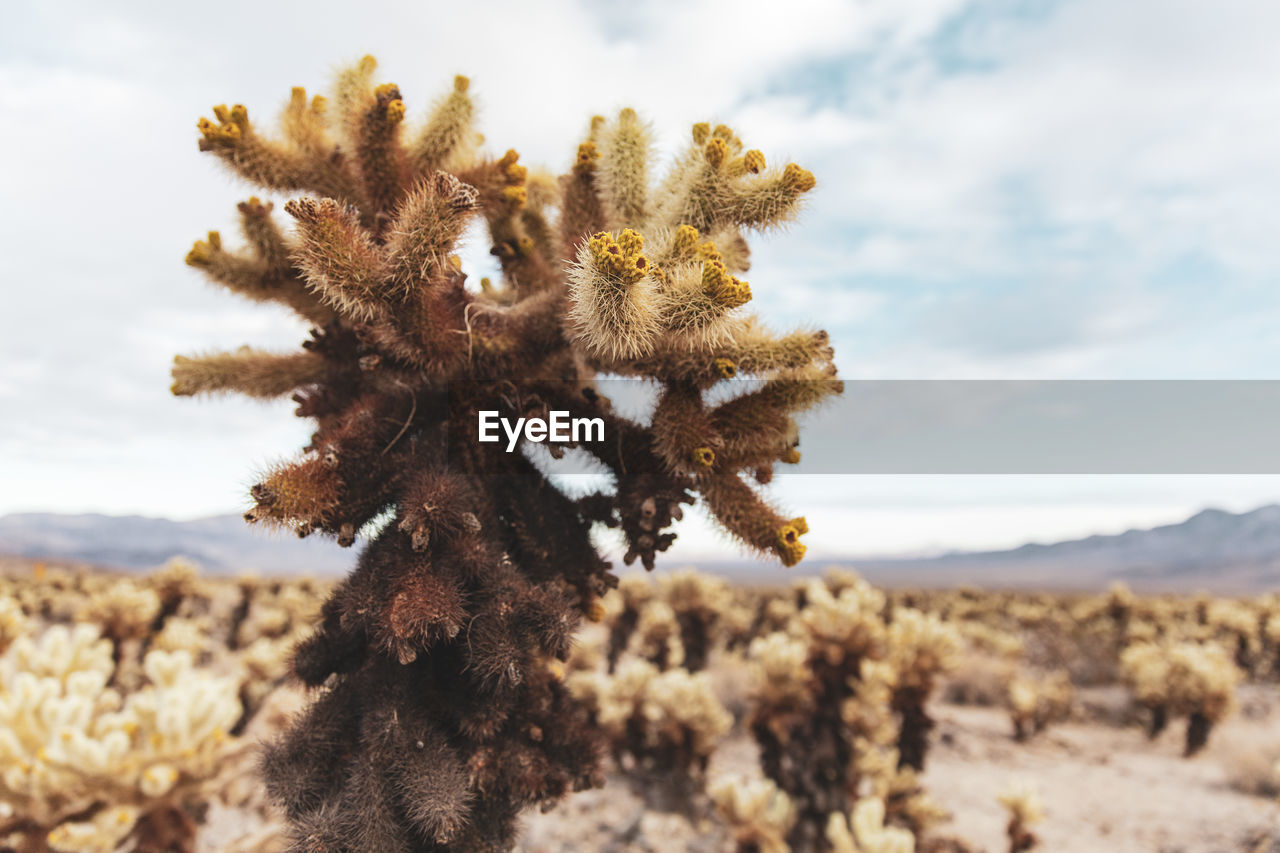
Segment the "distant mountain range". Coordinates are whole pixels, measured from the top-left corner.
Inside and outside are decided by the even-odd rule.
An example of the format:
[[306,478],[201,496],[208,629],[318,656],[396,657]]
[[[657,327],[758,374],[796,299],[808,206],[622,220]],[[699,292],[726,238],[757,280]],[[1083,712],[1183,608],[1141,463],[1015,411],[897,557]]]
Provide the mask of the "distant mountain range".
[[174,556],[187,557],[209,572],[309,573],[319,575],[346,572],[354,563],[357,550],[339,548],[333,541],[317,537],[305,539],[248,525],[240,515],[221,515],[186,522],[159,518],[81,514],[24,513],[0,516],[0,555],[87,563],[110,568],[140,570],[158,567]]
[[[941,587],[969,585],[990,588],[1065,590],[1099,590],[1114,581],[1123,581],[1138,590],[1188,592],[1202,589],[1222,593],[1249,593],[1280,588],[1280,505],[1269,505],[1239,514],[1208,508],[1179,523],[1047,544],[1032,543],[1008,550],[981,552],[957,552],[929,558],[821,559],[807,560],[790,573],[813,576],[831,567],[850,568],[879,585]],[[699,562],[699,568],[749,583],[772,584],[779,582],[777,566],[739,561]]]
[[[1240,514],[1206,508],[1181,523],[1049,544],[1029,544],[1005,551],[953,553],[933,558],[805,561],[804,568],[812,574],[832,565],[849,566],[875,582],[893,585],[1016,587],[1047,589],[1097,589],[1120,579],[1141,590],[1200,590],[1247,592],[1280,587],[1280,505],[1270,505]],[[233,514],[183,522],[135,516],[77,515],[29,513],[0,516],[0,555],[81,562],[123,569],[149,569],[178,554],[190,558],[212,573],[253,569],[265,574],[306,572],[320,575],[344,572],[353,565],[357,549],[343,549],[320,537],[305,540],[264,532]],[[742,560],[700,561],[699,568],[751,583],[773,583],[790,576],[771,564]]]
[[1208,508],[1179,523],[1047,544],[1032,543],[1004,551],[953,553],[929,559],[876,560],[857,563],[857,569],[870,579],[927,585],[971,583],[975,585],[1071,589],[1100,587],[1119,579],[1136,588],[1188,591],[1198,589],[1244,592],[1280,587],[1280,505],[1272,504],[1239,514]]

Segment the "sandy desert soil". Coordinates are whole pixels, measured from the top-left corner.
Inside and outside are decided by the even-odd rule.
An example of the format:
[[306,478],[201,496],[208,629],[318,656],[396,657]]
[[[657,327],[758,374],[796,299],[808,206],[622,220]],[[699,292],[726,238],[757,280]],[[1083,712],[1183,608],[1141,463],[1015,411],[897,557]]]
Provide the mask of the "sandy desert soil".
[[1208,751],[1189,760],[1181,757],[1181,726],[1175,726],[1151,743],[1137,727],[1118,728],[1098,723],[1064,723],[1025,744],[1011,741],[1006,714],[992,709],[946,706],[938,709],[938,737],[923,779],[927,790],[955,816],[944,830],[989,851],[1002,850],[1005,815],[995,798],[1016,783],[1033,785],[1045,803],[1046,819],[1035,828],[1046,852],[1139,851],[1215,853],[1219,851],[1280,850],[1280,812],[1272,799],[1243,794],[1228,786],[1226,766],[1241,741],[1274,751],[1280,739],[1280,718],[1272,714],[1265,720],[1234,720],[1224,724]]
[[[924,779],[925,787],[953,816],[936,834],[964,840],[973,850],[1005,851],[1005,814],[996,797],[1017,785],[1029,784],[1040,794],[1048,815],[1036,828],[1047,853],[1227,853],[1233,851],[1280,853],[1280,807],[1273,798],[1243,794],[1228,785],[1227,767],[1250,747],[1275,754],[1280,743],[1280,694],[1268,686],[1244,700],[1251,711],[1224,724],[1204,753],[1190,760],[1181,757],[1181,727],[1176,725],[1152,743],[1139,728],[1100,721],[1064,723],[1024,744],[1012,741],[1006,711],[944,704],[933,709],[938,724]],[[627,853],[671,851],[732,851],[732,844],[713,819],[704,819],[700,826],[680,816],[646,810],[642,800],[614,773],[605,789],[578,794],[551,812],[529,817],[520,850],[524,853],[565,853],[588,850]],[[738,733],[718,748],[711,771],[748,772],[755,761],[753,744]]]

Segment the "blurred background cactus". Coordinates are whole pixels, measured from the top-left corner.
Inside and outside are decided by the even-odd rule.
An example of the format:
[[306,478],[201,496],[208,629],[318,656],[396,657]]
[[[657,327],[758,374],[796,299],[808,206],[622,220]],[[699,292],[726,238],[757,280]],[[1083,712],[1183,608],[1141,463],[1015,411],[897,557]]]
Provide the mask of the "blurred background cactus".
[[[329,99],[294,89],[275,136],[261,129],[244,106],[220,106],[199,123],[200,147],[264,192],[305,194],[284,204],[295,230],[286,233],[257,196],[239,205],[246,247],[234,250],[215,232],[193,246],[186,261],[242,297],[286,304],[314,326],[297,353],[274,354],[245,349],[176,359],[173,390],[180,395],[235,391],[262,398],[292,394],[300,416],[314,419],[317,430],[299,458],[275,467],[254,487],[250,521],[334,537],[344,547],[368,536],[358,567],[325,604],[319,628],[297,651],[293,670],[319,692],[308,713],[265,756],[268,787],[294,822],[296,850],[506,849],[521,809],[597,783],[598,735],[547,662],[566,658],[579,617],[597,615],[615,578],[589,538],[593,523],[621,528],[627,561],[650,567],[675,536],[667,528],[696,497],[743,545],[793,566],[804,554],[805,520],[778,513],[744,477],[767,484],[776,463],[798,460],[796,416],[839,390],[825,333],[806,331],[777,335],[741,309],[750,299],[746,231],[767,229],[793,218],[815,178],[794,163],[772,168],[725,126],[695,125],[690,146],[657,181],[651,133],[634,110],[592,120],[569,173],[558,179],[526,169],[513,150],[496,159],[481,152],[466,77],[415,123],[396,85],[376,82],[373,58],[342,71]],[[512,420],[559,410],[603,420],[606,440],[576,444],[610,474],[611,488],[576,499],[561,491],[529,457],[478,441],[477,414],[488,409]],[[653,710],[699,695],[697,684],[658,675],[631,716],[663,730],[632,746],[687,768],[707,747]],[[661,665],[704,661],[714,604],[690,599],[687,608],[639,619]],[[649,424],[621,417],[593,381],[604,373],[656,381],[661,389]],[[504,276],[470,285],[454,250],[472,220],[484,222]],[[761,380],[737,394],[712,396],[712,388],[738,376]]]
[[[1135,766],[1154,768],[1144,786],[1228,804],[1232,787],[1252,810],[1275,795],[1280,748],[1266,736],[1279,671],[1271,665],[1278,600],[1135,595],[1124,590],[1089,596],[942,590],[884,591],[842,570],[767,588],[725,588],[720,578],[683,571],[656,578],[640,572],[624,576],[625,596],[605,596],[600,623],[584,624],[566,662],[546,661],[545,676],[574,696],[575,728],[602,745],[598,770],[610,783],[544,815],[527,817],[519,850],[644,849],[664,840],[676,849],[755,851],[1045,849],[1092,831],[1071,796],[1080,779],[1110,785],[1112,833],[1135,839],[1145,823],[1122,824]],[[289,678],[293,647],[312,630],[320,600],[335,584],[305,578],[207,577],[179,562],[142,577],[38,567],[30,576],[0,575],[0,623],[9,644],[0,661],[0,850],[278,853],[294,844],[279,808],[267,801],[255,773],[260,743],[278,736],[306,705],[307,693]],[[677,653],[656,662],[652,650],[684,648],[678,611],[716,608],[705,637],[705,665],[693,672]],[[666,646],[647,644],[635,622],[620,648],[613,641],[630,610],[664,612]],[[1159,708],[1167,725],[1185,716],[1188,728],[1145,737]],[[1244,625],[1255,663],[1251,671],[1236,663]],[[1011,771],[1046,795],[1047,811],[1029,787],[1006,790]],[[924,773],[902,757],[924,746]],[[126,618],[122,601],[138,601],[141,619]]]
[[[174,565],[142,584],[122,578],[53,576],[48,583],[6,589],[0,608],[10,625],[21,619],[23,629],[0,658],[0,800],[9,811],[0,822],[0,840],[22,851],[114,851],[119,847],[152,853],[195,850],[197,826],[192,814],[205,810],[216,795],[213,780],[223,765],[245,751],[245,743],[235,736],[250,715],[239,697],[253,675],[227,657],[208,621],[195,632],[198,642],[165,643],[165,638],[190,637],[192,632],[173,628],[196,620],[195,613],[218,614],[221,606],[196,590],[189,567]],[[193,616],[169,616],[165,627],[157,629],[159,611],[170,610]],[[121,604],[126,601],[141,603],[132,616]]]

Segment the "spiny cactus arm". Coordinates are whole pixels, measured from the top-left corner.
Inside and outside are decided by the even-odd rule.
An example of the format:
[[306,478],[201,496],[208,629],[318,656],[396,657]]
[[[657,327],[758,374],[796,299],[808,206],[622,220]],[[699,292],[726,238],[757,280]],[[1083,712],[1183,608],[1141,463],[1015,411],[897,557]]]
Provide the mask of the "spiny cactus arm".
[[763,327],[755,317],[749,316],[734,319],[728,328],[727,340],[708,346],[691,342],[686,346],[665,345],[651,355],[634,361],[616,364],[613,370],[621,375],[654,376],[677,381],[692,381],[704,388],[724,379],[754,376],[767,376],[783,370],[800,368],[810,364],[825,364],[830,362],[832,352],[827,334],[820,331],[798,331],[777,337]]
[[367,54],[355,65],[342,70],[335,82],[333,128],[341,149],[349,155],[345,164],[359,192],[351,201],[361,222],[373,235],[380,236],[394,210],[394,203],[409,184],[408,158],[399,138],[406,109],[397,86],[390,83],[375,86],[373,75],[378,62]]
[[273,468],[251,491],[257,505],[245,515],[248,520],[285,526],[305,536],[317,529],[336,536],[340,545],[351,546],[357,531],[387,506],[401,482],[399,477],[413,454],[412,443],[399,440],[412,429],[415,418],[424,416],[411,395],[403,395],[367,394],[320,428],[302,459]]
[[328,531],[337,508],[343,485],[335,470],[317,455],[311,455],[294,462],[281,464],[267,471],[251,491],[256,505],[244,515],[250,522],[262,522],[294,530],[303,537],[318,529]]
[[669,472],[680,475],[700,474],[712,468],[723,441],[714,426],[702,398],[700,389],[690,382],[666,382],[654,408],[651,423],[654,439],[654,447]]
[[547,217],[548,212],[558,201],[554,180],[543,174],[529,175],[528,169],[518,162],[519,154],[509,149],[500,159],[481,163],[458,174],[460,178],[477,186],[480,194],[480,204],[485,214],[492,243],[491,252],[500,262],[509,295],[519,298],[547,290],[559,288],[563,279],[560,259],[554,243],[553,229]]
[[743,144],[726,125],[719,125],[713,130],[703,123],[693,126],[693,143],[664,183],[664,198],[657,214],[661,221],[672,226],[687,222],[704,235],[732,225],[760,229],[780,224],[796,214],[802,196],[816,185],[812,174],[793,163],[783,169],[766,171],[764,155],[754,149],[742,153]]
[[623,109],[615,121],[604,123],[598,130],[600,156],[596,171],[597,188],[608,228],[614,230],[645,225],[651,215],[649,193],[650,181],[649,168],[654,146],[651,128],[631,109]]
[[[262,137],[250,121],[247,108],[242,105],[213,107],[215,122],[203,117],[197,125],[201,133],[200,150],[214,153],[234,172],[255,186],[285,192],[310,191],[351,202],[360,199],[355,183],[345,171],[336,144],[320,136],[324,104],[323,100],[314,101],[307,108],[304,90],[295,89],[286,114],[285,127],[306,139],[307,147],[299,146],[294,140],[278,141]],[[313,115],[301,117],[307,110]]]
[[247,200],[236,205],[241,217],[241,227],[245,237],[256,253],[258,257],[267,267],[270,272],[282,278],[292,274],[292,264],[286,238],[271,215],[275,205],[252,196]]
[[470,82],[466,76],[456,75],[452,90],[435,104],[424,126],[409,146],[409,152],[415,171],[422,176],[441,169],[450,170],[459,168],[471,160],[481,138],[474,128],[475,107],[468,93]]
[[172,393],[179,396],[236,391],[255,398],[268,399],[285,395],[302,386],[322,381],[327,372],[325,360],[317,354],[306,351],[284,354],[270,353],[254,350],[246,346],[232,352],[214,353],[191,357],[176,356],[174,361]]
[[466,228],[471,214],[478,206],[478,190],[449,174],[437,171],[425,178],[400,202],[397,216],[387,232],[386,254],[392,259],[390,270],[392,282],[397,290],[404,295],[451,277],[454,271],[448,259]]
[[[213,281],[242,296],[259,302],[274,301],[287,305],[304,318],[318,324],[326,323],[334,317],[334,311],[309,291],[291,268],[280,268],[275,262],[260,255],[256,257],[242,253],[230,252],[224,249],[220,233],[210,230],[205,241],[196,241],[186,257],[186,263],[201,270]],[[265,229],[255,225],[256,236],[265,237]],[[247,232],[250,217],[245,215]]]
[[766,375],[782,370],[800,368],[810,364],[830,364],[833,354],[828,335],[825,331],[796,331],[777,337],[761,325],[754,317],[749,317],[735,329],[731,343],[721,349],[721,356],[735,363],[737,373],[743,375]]
[[385,319],[388,314],[388,282],[391,270],[385,250],[375,243],[373,236],[360,224],[358,211],[331,199],[300,198],[289,201],[284,208],[298,223],[299,245],[295,255],[309,286],[329,305],[343,315],[359,321]]
[[728,185],[719,200],[719,218],[716,224],[729,223],[743,227],[762,228],[780,224],[794,217],[802,195],[815,187],[816,181],[812,173],[791,162],[781,170],[771,170],[757,176],[739,178]]
[[733,471],[713,474],[701,480],[698,487],[712,515],[732,534],[752,549],[777,555],[784,565],[790,567],[799,562],[807,549],[799,538],[809,530],[803,517],[787,519],[771,507]]
[[842,383],[833,378],[834,369],[811,365],[801,369],[784,371],[766,381],[763,387],[730,399],[712,410],[708,419],[714,433],[722,437],[725,463],[743,467],[770,464],[775,460],[796,461],[792,453],[796,440],[795,416],[822,403],[825,399],[842,391]]
[[359,175],[363,198],[367,207],[361,207],[365,218],[378,234],[410,180],[408,157],[401,143],[401,132],[406,109],[398,88],[392,83],[376,86],[358,101],[352,98],[352,106],[360,105],[360,114],[352,120],[355,132],[354,161]]
[[601,116],[594,116],[592,120],[587,138],[578,145],[574,162],[568,174],[560,177],[561,213],[558,221],[559,253],[562,260],[571,262],[577,257],[580,245],[593,234],[606,229],[606,219],[598,189],[598,170],[600,155],[598,135],[606,120]]
[[294,146],[297,151],[317,162],[323,160],[338,162],[340,158],[335,156],[335,143],[330,134],[327,115],[328,99],[318,94],[308,100],[305,87],[292,87],[289,101],[281,114],[280,125],[286,140]]
[[613,412],[601,401],[600,407],[590,413],[603,419],[609,441],[586,443],[582,448],[607,467],[615,483],[613,496],[589,496],[578,507],[591,510],[583,516],[621,527],[627,546],[623,562],[630,566],[638,557],[646,570],[653,570],[657,553],[667,550],[676,538],[676,534],[663,531],[684,516],[681,504],[691,504],[696,500],[689,490],[694,485],[688,478],[668,473],[654,448],[649,430]]

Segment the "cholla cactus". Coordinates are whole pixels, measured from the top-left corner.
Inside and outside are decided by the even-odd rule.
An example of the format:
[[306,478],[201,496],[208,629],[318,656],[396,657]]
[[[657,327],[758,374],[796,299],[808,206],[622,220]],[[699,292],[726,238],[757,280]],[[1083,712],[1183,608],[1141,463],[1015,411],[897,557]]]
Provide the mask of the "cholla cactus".
[[617,611],[610,614],[609,621],[608,666],[610,673],[614,670],[619,658],[626,649],[639,621],[641,612],[654,595],[654,589],[649,577],[645,575],[631,574],[621,578],[617,587],[618,594],[611,599],[612,609]]
[[1025,644],[1019,637],[1009,632],[993,627],[981,622],[963,621],[955,625],[971,649],[988,653],[1001,658],[1016,660],[1023,654]]
[[[396,85],[374,83],[375,61],[368,57],[342,74],[329,101],[295,88],[276,139],[262,132],[243,106],[219,107],[200,126],[200,146],[245,179],[269,191],[312,194],[285,203],[297,231],[281,231],[270,203],[252,197],[239,207],[248,249],[232,250],[216,232],[194,246],[186,260],[237,294],[290,307],[315,327],[302,352],[278,355],[249,350],[176,359],[173,389],[180,395],[236,390],[263,399],[292,393],[301,416],[316,419],[316,434],[299,459],[273,468],[254,489],[250,520],[332,536],[346,546],[379,515],[391,518],[364,550],[358,568],[327,601],[318,632],[297,651],[295,670],[310,685],[328,684],[307,715],[266,756],[267,783],[295,826],[296,849],[499,849],[511,844],[518,810],[594,782],[597,749],[583,717],[544,661],[566,657],[579,614],[600,615],[599,599],[616,581],[587,536],[593,521],[621,527],[628,561],[650,566],[675,536],[666,530],[696,493],[734,537],[790,566],[801,558],[806,523],[772,509],[741,476],[766,481],[775,463],[797,460],[795,416],[838,390],[826,334],[806,331],[777,337],[739,309],[749,298],[743,229],[765,229],[792,217],[815,179],[795,164],[771,170],[726,127],[695,126],[692,145],[660,184],[650,182],[650,132],[632,111],[594,122],[570,172],[558,182],[528,172],[514,151],[494,160],[479,154],[467,79],[462,76],[416,129]],[[478,440],[482,410],[513,423],[563,410],[604,424],[604,440],[575,442],[613,473],[613,491],[571,501],[522,453]],[[598,371],[659,380],[663,389],[649,427],[619,417],[592,383]],[[505,283],[469,288],[453,247],[477,218],[486,223]],[[703,393],[735,374],[762,378],[760,387],[721,403]],[[528,428],[515,439],[519,450],[537,440]],[[576,443],[553,440],[555,454]]]
[[708,786],[708,791],[720,815],[731,826],[738,853],[791,853],[785,839],[796,819],[795,810],[788,797],[771,780],[726,774],[718,777]]
[[1021,853],[1037,848],[1040,840],[1029,827],[1044,819],[1044,812],[1039,795],[1031,788],[1017,788],[1000,795],[998,799],[1009,815],[1006,831],[1009,842],[1009,853]]
[[912,838],[946,817],[924,792],[917,772],[923,765],[931,722],[925,710],[940,675],[956,665],[961,645],[960,633],[934,616],[900,605],[890,613],[885,595],[851,573],[829,574],[827,582],[811,580],[792,589],[798,608],[782,630],[753,641],[748,652],[756,682],[755,701],[748,725],[759,746],[763,771],[790,796],[799,817],[788,839],[793,849],[818,849],[830,816],[869,796],[891,823]]
[[1059,671],[1046,678],[1038,679],[1019,677],[1012,679],[1008,687],[1008,702],[1015,740],[1022,741],[1044,730],[1052,723],[1067,719],[1070,715],[1074,692],[1068,673]]
[[663,598],[673,610],[679,626],[681,643],[684,651],[683,667],[693,673],[706,668],[711,652],[720,639],[719,634],[724,614],[732,609],[733,597],[729,585],[723,579],[684,569],[659,578],[659,588]]
[[826,837],[833,853],[915,853],[915,838],[909,831],[885,825],[885,803],[874,796],[858,800],[849,816],[836,812],[830,815],[826,829]]
[[99,625],[103,636],[109,643],[115,658],[112,677],[130,680],[137,677],[137,673],[119,665],[131,658],[136,664],[137,657],[129,653],[136,652],[140,641],[151,629],[161,611],[161,603],[158,595],[153,589],[121,578],[105,589],[95,593],[80,607],[75,621]]
[[0,653],[3,653],[14,640],[23,635],[29,630],[29,621],[18,599],[8,595],[0,595]]
[[1123,652],[1121,662],[1134,691],[1134,699],[1151,713],[1149,733],[1153,738],[1161,732],[1171,716],[1188,716],[1184,753],[1190,757],[1206,745],[1211,728],[1234,711],[1236,701],[1235,692],[1241,674],[1228,654],[1217,646],[1183,642],[1172,645],[1136,644]]
[[663,671],[643,660],[628,658],[621,663],[613,674],[579,672],[569,677],[572,690],[591,709],[596,721],[610,741],[615,758],[652,806],[666,810],[690,811],[695,806],[694,795],[701,789],[711,753],[732,726],[732,717],[715,696],[705,673],[691,674],[680,668]]
[[[115,668],[110,641],[100,638],[95,626],[52,626],[36,639],[24,636],[14,642],[0,661],[0,797],[15,808],[15,815],[0,831],[0,837],[21,834],[27,849],[84,849],[78,839],[87,832],[133,834],[140,849],[190,849],[194,826],[181,807],[186,796],[214,771],[218,757],[228,745],[228,731],[241,714],[234,681],[193,669],[189,653],[152,650],[142,663],[148,684],[124,696],[107,685]],[[58,829],[67,821],[81,821],[107,803],[133,809],[129,822]]]
[[62,823],[48,834],[47,841],[52,848],[80,853],[113,853],[128,841],[138,818],[138,809],[127,806],[120,806],[112,808],[99,810],[87,820],[75,820]]
[[166,651],[186,651],[198,660],[208,654],[213,649],[212,622],[207,618],[171,617],[165,621],[164,627],[151,637],[150,648]]
[[1216,635],[1225,637],[1234,649],[1234,661],[1237,667],[1245,673],[1247,677],[1252,678],[1260,662],[1261,621],[1258,614],[1240,602],[1228,600],[1216,600],[1209,604],[1205,617],[1206,626]]
[[675,612],[667,602],[662,600],[653,600],[646,604],[642,610],[635,630],[636,654],[663,670],[684,666],[686,655],[679,624]]
[[928,733],[934,725],[926,710],[926,704],[933,693],[940,675],[954,668],[958,662],[961,648],[960,635],[955,629],[942,623],[937,617],[912,609],[899,609],[894,612],[887,639],[887,661],[896,674],[892,694],[892,706],[901,718],[897,747],[901,766],[923,771],[927,746]]
[[[887,630],[883,620],[885,597],[860,579],[834,596],[821,581],[811,580],[803,588],[804,608],[793,618],[786,633],[779,632],[753,642],[749,651],[757,681],[755,703],[747,724],[760,748],[763,773],[790,796],[799,817],[788,842],[798,849],[814,849],[831,813],[845,810],[856,796],[860,777],[858,741],[866,732],[846,722],[849,703],[863,687],[864,664],[883,658]],[[886,687],[877,707],[889,713],[889,693]],[[896,737],[896,727],[887,733],[885,737]]]

